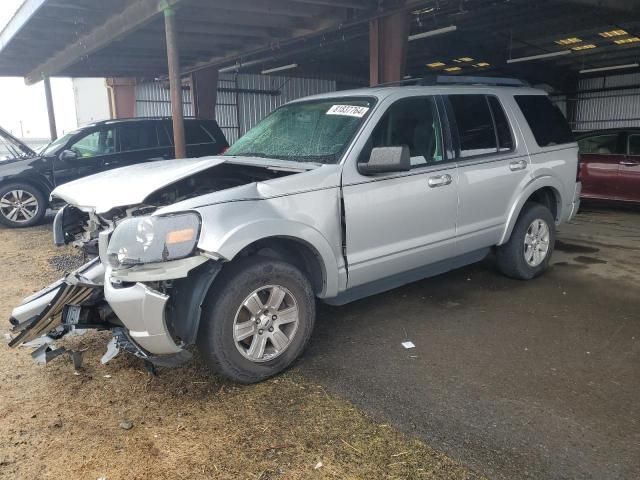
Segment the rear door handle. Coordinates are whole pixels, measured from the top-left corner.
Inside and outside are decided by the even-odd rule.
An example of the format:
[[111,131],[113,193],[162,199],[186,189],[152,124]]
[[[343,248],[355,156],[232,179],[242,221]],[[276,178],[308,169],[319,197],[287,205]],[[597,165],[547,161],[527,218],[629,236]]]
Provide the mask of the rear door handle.
[[619,164],[625,166],[636,166],[640,165],[640,162],[636,161],[622,160],[624,161],[620,161]]
[[428,179],[428,183],[429,187],[434,188],[448,185],[452,183],[452,179],[451,175],[447,174],[431,177]]
[[516,171],[525,169],[527,166],[527,161],[525,160],[518,160],[520,161],[515,161],[510,163],[509,167],[511,171]]

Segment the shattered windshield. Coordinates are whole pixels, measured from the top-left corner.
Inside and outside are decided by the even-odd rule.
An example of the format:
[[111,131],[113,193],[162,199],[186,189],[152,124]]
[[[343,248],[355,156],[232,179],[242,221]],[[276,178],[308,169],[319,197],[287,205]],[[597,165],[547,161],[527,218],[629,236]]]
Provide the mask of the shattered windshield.
[[375,100],[371,98],[337,98],[326,100],[291,104],[280,108],[267,117],[237,141],[225,154],[235,156],[252,156],[306,162],[333,164],[338,162],[342,154],[373,105]]

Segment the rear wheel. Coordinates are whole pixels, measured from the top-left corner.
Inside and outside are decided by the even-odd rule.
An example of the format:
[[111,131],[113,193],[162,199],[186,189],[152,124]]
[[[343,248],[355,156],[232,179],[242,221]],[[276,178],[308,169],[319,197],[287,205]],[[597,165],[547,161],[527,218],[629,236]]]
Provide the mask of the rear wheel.
[[312,332],[315,319],[315,297],[309,281],[297,268],[287,263],[267,258],[249,257],[227,267],[215,281],[204,312],[198,339],[198,348],[209,364],[215,371],[239,383],[253,383],[263,380],[284,370],[302,353]]
[[22,183],[12,183],[0,186],[0,223],[12,228],[30,227],[39,223],[46,213],[47,203],[45,196],[41,191],[30,185]]
[[508,242],[497,249],[497,261],[498,267],[503,274],[512,278],[526,280],[536,277],[543,273],[548,267],[555,243],[555,225],[553,216],[547,207],[536,203],[527,203],[523,209],[518,219]]

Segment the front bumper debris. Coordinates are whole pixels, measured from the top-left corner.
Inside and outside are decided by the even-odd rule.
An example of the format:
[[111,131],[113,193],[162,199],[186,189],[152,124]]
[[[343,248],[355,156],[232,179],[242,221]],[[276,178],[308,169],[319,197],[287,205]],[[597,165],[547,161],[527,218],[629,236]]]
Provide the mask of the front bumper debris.
[[9,342],[9,346],[14,347],[33,340],[54,330],[63,323],[63,314],[68,306],[80,307],[86,303],[102,298],[103,292],[104,268],[97,258],[60,280],[27,298],[17,307],[13,311],[9,322],[13,325],[12,333],[18,334]]

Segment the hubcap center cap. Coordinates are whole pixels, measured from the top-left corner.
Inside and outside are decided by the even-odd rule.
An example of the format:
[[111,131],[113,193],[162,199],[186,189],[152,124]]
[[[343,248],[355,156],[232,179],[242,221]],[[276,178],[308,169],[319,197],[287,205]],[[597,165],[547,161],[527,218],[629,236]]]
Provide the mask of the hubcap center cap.
[[263,313],[259,318],[260,322],[259,327],[267,329],[271,327],[273,323],[272,316],[270,313]]

